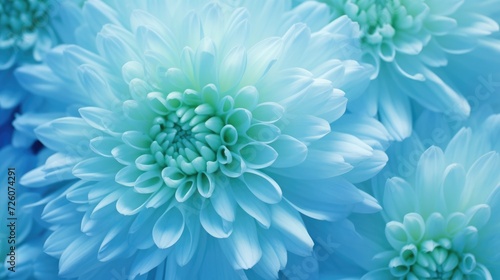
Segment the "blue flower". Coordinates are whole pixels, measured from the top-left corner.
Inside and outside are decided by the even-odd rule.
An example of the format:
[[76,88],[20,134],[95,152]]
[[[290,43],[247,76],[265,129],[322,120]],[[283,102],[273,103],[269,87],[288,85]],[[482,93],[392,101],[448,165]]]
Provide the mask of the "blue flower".
[[500,147],[497,140],[500,132],[500,115],[490,115],[475,126],[461,128],[443,148],[432,146],[424,151],[424,145],[433,140],[414,136],[398,145],[393,146],[389,152],[391,162],[381,174],[397,174],[382,184],[372,183],[373,191],[383,207],[383,211],[373,217],[357,215],[351,218],[356,229],[351,231],[352,243],[346,243],[337,249],[351,264],[336,271],[341,271],[347,267],[358,267],[351,272],[352,277],[359,276],[364,279],[497,279],[500,275],[498,264],[500,260],[495,246],[500,240],[499,228],[500,222],[500,175],[498,171],[500,167]]
[[288,1],[244,1],[239,8],[231,1],[149,1],[134,3],[88,1],[83,8],[84,24],[78,29],[79,45],[63,45],[49,52],[45,65],[24,67],[15,74],[31,91],[79,106],[76,114],[52,120],[36,128],[37,137],[49,148],[55,151],[45,164],[24,176],[22,182],[33,187],[54,184],[61,188],[63,194],[46,204],[42,218],[51,224],[54,231],[45,243],[45,252],[60,259],[60,276],[106,279],[123,272],[133,278],[150,273],[170,278],[191,279],[203,274],[232,279],[240,277],[278,278],[278,270],[285,268],[288,253],[303,256],[311,254],[313,243],[302,220],[301,213],[316,219],[337,221],[352,212],[372,212],[380,208],[373,199],[350,183],[368,179],[381,169],[387,160],[384,149],[388,136],[383,126],[374,119],[355,114],[345,114],[346,97],[357,95],[373,69],[357,62],[356,26],[346,16],[330,23],[327,5],[311,2],[292,9]]
[[40,63],[50,49],[62,41],[68,43],[75,41],[73,32],[81,17],[77,7],[69,1],[35,0],[14,0],[12,1],[3,1],[0,5],[0,82],[2,86],[0,90],[0,125],[7,125],[15,117],[21,118],[15,126],[16,130],[13,134],[12,144],[17,147],[29,147],[34,141],[33,124],[21,128],[23,121],[22,116],[35,109],[40,112],[52,111],[55,102],[44,101],[39,97],[31,97],[15,77],[16,69],[24,65]]
[[49,23],[50,19],[49,14],[50,7],[48,1],[3,1],[0,5],[0,81],[2,85],[0,92],[0,109],[8,110],[7,114],[3,114],[0,118],[0,124],[6,121],[7,116],[14,111],[21,101],[26,97],[27,93],[19,87],[13,75],[13,72],[18,64],[37,62],[41,61],[46,52],[55,44],[57,38]]
[[449,61],[457,60],[469,67],[475,68],[480,59],[473,55],[466,55],[477,48],[490,47],[478,55],[489,60],[492,56],[498,56],[498,40],[489,35],[499,31],[498,23],[493,20],[500,7],[493,1],[487,1],[479,4],[475,1],[452,0],[448,1],[426,0],[409,1],[405,0],[380,1],[376,0],[325,0],[331,7],[334,18],[346,15],[360,25],[362,48],[364,52],[364,61],[376,66],[377,72],[372,76],[373,81],[364,97],[350,103],[349,109],[358,112],[364,112],[379,118],[384,124],[395,140],[401,140],[409,136],[412,130],[412,108],[410,100],[414,100],[427,109],[463,118],[469,116],[470,106],[455,83],[461,80],[470,80],[476,77],[471,77],[459,67],[441,71],[442,67],[447,65]]

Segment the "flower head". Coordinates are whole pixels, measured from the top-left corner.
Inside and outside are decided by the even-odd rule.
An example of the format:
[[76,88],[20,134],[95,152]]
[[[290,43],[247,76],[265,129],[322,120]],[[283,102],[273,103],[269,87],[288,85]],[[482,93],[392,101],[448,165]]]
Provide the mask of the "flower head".
[[[37,110],[46,111],[44,103],[50,103],[39,97],[33,98],[29,94],[17,80],[15,76],[16,69],[23,65],[40,63],[48,51],[59,42],[69,43],[74,41],[74,37],[67,34],[72,34],[81,16],[76,6],[69,0],[60,1],[50,0],[15,0],[0,2],[0,82],[1,86],[0,91],[0,126],[13,119],[15,115],[21,116],[36,107]],[[12,143],[17,147],[30,145],[34,142],[33,124],[30,128],[26,127],[15,131]]]
[[51,8],[48,0],[36,0],[32,1],[24,0],[17,0],[13,1],[3,1],[0,5],[0,40],[1,58],[0,70],[7,69],[14,65],[18,59],[24,59],[25,53],[32,53],[32,58],[36,61],[41,61],[42,57],[54,44],[56,40],[56,36],[49,24],[50,19],[49,12]]
[[[46,243],[46,252],[60,258],[60,272],[63,277],[109,275],[111,266],[125,266],[132,278],[156,268],[186,278],[220,269],[227,278],[234,278],[250,269],[260,277],[275,278],[286,263],[287,252],[299,255],[309,255],[313,244],[299,213],[319,219],[334,220],[342,218],[352,212],[373,212],[379,205],[347,180],[371,178],[387,161],[381,145],[387,138],[383,128],[375,120],[355,115],[344,115],[346,103],[343,90],[355,95],[355,77],[368,77],[371,70],[354,60],[358,52],[343,50],[355,47],[356,26],[345,17],[328,24],[329,17],[326,5],[311,2],[292,9],[288,1],[244,1],[239,8],[225,1],[184,1],[132,3],[89,1],[82,10],[87,21],[79,30],[84,42],[55,48],[48,56],[46,66],[21,68],[17,77],[30,85],[32,91],[48,95],[46,84],[59,85],[68,91],[53,90],[54,98],[61,96],[81,105],[77,114],[48,122],[37,129],[37,135],[45,145],[56,152],[45,164],[26,175],[22,182],[32,186],[65,182],[63,194],[46,205],[43,217],[56,229]],[[101,227],[111,218],[118,222],[108,229]],[[347,125],[354,120],[359,126]],[[86,250],[74,250],[83,246]]]
[[[500,275],[498,255],[492,245],[500,241],[499,228],[499,212],[500,176],[497,171],[500,167],[499,146],[495,140],[500,132],[500,115],[491,115],[478,126],[460,129],[443,149],[433,146],[422,152],[422,143],[414,136],[395,149],[400,156],[393,157],[399,159],[386,171],[402,176],[389,178],[383,186],[374,185],[376,198],[382,201],[383,210],[378,217],[357,217],[352,220],[359,233],[354,235],[359,244],[354,246],[346,245],[352,250],[349,254],[346,248],[340,249],[350,260],[355,260],[356,250],[361,250],[363,257],[359,258],[357,263],[363,270],[361,279],[496,279]],[[407,158],[417,160],[415,165],[406,163]]]
[[396,141],[403,139],[411,135],[412,118],[409,97],[429,109],[463,118],[469,115],[470,106],[454,84],[455,79],[473,79],[477,77],[469,77],[459,69],[452,69],[454,79],[450,79],[448,73],[438,70],[452,60],[466,60],[468,66],[479,59],[471,55],[465,57],[459,56],[470,52],[480,46],[490,46],[480,55],[486,57],[497,55],[498,50],[496,41],[490,35],[500,30],[498,24],[492,19],[493,13],[499,9],[492,1],[479,3],[475,1],[449,1],[419,0],[415,1],[399,0],[327,0],[332,9],[334,18],[345,15],[360,24],[362,48],[364,52],[364,60],[375,66],[377,70],[373,77],[374,81],[368,91],[369,98],[360,99],[353,103],[350,109],[363,111],[379,117]]

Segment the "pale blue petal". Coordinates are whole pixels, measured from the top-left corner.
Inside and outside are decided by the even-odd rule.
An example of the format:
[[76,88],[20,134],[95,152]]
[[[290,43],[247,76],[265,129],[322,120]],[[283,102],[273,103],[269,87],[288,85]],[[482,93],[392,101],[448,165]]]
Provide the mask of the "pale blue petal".
[[259,243],[255,222],[249,217],[244,214],[239,216],[239,220],[238,218],[233,225],[233,230],[230,236],[226,238],[220,239],[219,243],[223,252],[230,262],[234,269],[247,269],[252,267],[259,261],[262,256],[262,250]]
[[271,206],[272,229],[273,228],[284,234],[282,240],[288,251],[301,256],[305,256],[311,254],[312,250],[313,242],[307,231],[299,214],[285,202],[284,202]]

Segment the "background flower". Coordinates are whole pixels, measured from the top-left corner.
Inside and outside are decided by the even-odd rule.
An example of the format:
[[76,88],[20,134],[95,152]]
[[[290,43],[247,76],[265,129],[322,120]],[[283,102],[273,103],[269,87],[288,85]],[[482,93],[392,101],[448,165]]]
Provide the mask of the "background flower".
[[33,128],[43,120],[31,120],[39,123],[26,125],[22,115],[36,109],[40,113],[54,110],[60,102],[45,100],[39,97],[31,97],[17,80],[14,73],[17,68],[23,65],[40,63],[50,49],[61,42],[69,43],[74,42],[74,29],[81,19],[77,6],[70,0],[61,1],[41,0],[28,1],[24,0],[4,1],[0,4],[0,82],[2,86],[0,90],[0,126],[12,121],[13,117],[19,118],[16,128],[23,125],[23,129],[16,129],[13,134],[12,144],[18,147],[22,146],[27,147],[33,144],[34,140]]
[[[390,160],[386,170],[382,171],[380,178],[375,180],[371,186],[376,198],[382,203],[383,211],[372,217],[355,215],[351,217],[354,227],[351,226],[352,243],[345,243],[337,248],[340,256],[347,260],[348,265],[344,267],[327,266],[326,273],[348,272],[348,276],[357,277],[364,275],[361,279],[425,279],[434,278],[451,279],[455,277],[459,279],[495,279],[499,276],[498,263],[498,255],[491,246],[500,240],[498,228],[499,223],[498,210],[500,177],[496,171],[500,167],[499,148],[496,139],[500,130],[500,115],[491,115],[485,118],[475,115],[472,128],[462,128],[446,143],[439,143],[443,148],[432,146],[425,151],[425,145],[433,142],[429,138],[413,136],[388,150]],[[384,184],[376,183],[384,180],[389,173],[391,177]]]
[[357,63],[359,51],[354,51],[357,33],[356,25],[344,17],[329,23],[328,7],[311,1],[291,10],[289,1],[246,1],[241,9],[223,1],[111,2],[88,1],[83,7],[84,23],[77,31],[78,45],[63,45],[50,52],[45,65],[23,67],[16,72],[17,77],[31,92],[78,105],[79,109],[67,117],[55,119],[37,128],[37,137],[55,152],[46,163],[23,178],[23,183],[33,187],[55,184],[62,188],[62,195],[47,203],[42,216],[55,230],[45,243],[45,252],[60,259],[60,275],[64,277],[103,278],[123,268],[131,278],[150,272],[168,278],[192,278],[196,275],[215,275],[232,279],[239,276],[275,278],[287,262],[288,252],[302,256],[310,254],[313,243],[303,223],[300,213],[322,220],[338,220],[353,212],[372,212],[378,209],[376,202],[349,181],[367,180],[382,168],[387,159],[383,151],[387,141],[387,132],[376,120],[354,114],[344,115],[347,97],[358,95],[371,72],[371,68]]
[[[5,183],[5,190],[6,195],[1,196],[1,205],[6,208],[1,213],[0,218],[4,221],[11,222],[6,218],[11,217],[16,217],[15,239],[8,239],[11,235],[9,226],[3,226],[0,230],[1,241],[0,248],[1,259],[0,270],[0,278],[5,279],[56,279],[57,275],[57,260],[43,253],[43,243],[47,236],[47,232],[45,228],[46,224],[41,221],[40,217],[42,208],[42,204],[38,204],[41,200],[46,191],[45,189],[27,189],[19,183],[20,176],[36,166],[38,161],[43,162],[46,158],[43,152],[38,154],[38,150],[41,146],[39,143],[32,148],[18,147],[14,147],[10,143],[6,143],[0,147],[0,157],[2,160],[0,167],[4,172],[0,175],[0,179]],[[8,177],[7,168],[15,168],[16,178],[13,187],[15,188],[14,215],[10,216],[6,206],[14,206],[8,203],[7,188]],[[2,140],[9,140],[14,127],[7,124],[2,127]],[[15,262],[10,264],[11,245],[15,247]],[[15,273],[7,269],[13,266],[14,266]]]
[[[332,9],[333,19],[345,15],[360,24],[362,46],[364,53],[364,61],[376,66],[377,72],[372,76],[374,80],[367,91],[367,95],[349,104],[349,109],[358,112],[363,112],[379,118],[396,141],[410,136],[412,129],[412,106],[410,100],[414,100],[427,109],[452,115],[464,119],[470,113],[470,107],[456,83],[462,80],[471,80],[477,78],[469,76],[470,72],[460,67],[451,67],[443,71],[439,69],[455,59],[466,68],[474,68],[482,59],[488,59],[493,56],[498,56],[498,39],[489,35],[498,31],[498,4],[494,1],[452,1],[422,0],[417,1],[397,0],[386,1],[370,0],[326,0]],[[465,55],[477,48],[481,48],[483,52],[477,52],[473,55]]]

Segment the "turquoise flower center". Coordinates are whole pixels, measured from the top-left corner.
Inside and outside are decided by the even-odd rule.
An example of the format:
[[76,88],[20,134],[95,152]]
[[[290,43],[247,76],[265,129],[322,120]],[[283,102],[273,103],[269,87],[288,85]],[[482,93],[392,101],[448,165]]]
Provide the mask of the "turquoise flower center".
[[[399,256],[392,259],[389,264],[391,274],[395,277],[407,277],[403,279],[463,279],[464,275],[468,275],[475,270],[477,263],[474,255],[469,253],[462,254],[457,252],[452,249],[452,240],[445,238],[437,240],[426,240],[419,244],[415,244],[411,243],[401,248]],[[417,276],[417,278],[412,277]]]
[[[418,213],[411,213],[406,215],[403,223],[392,221],[386,225],[386,238],[395,250],[393,257],[389,260],[388,267],[391,274],[398,279],[468,279],[469,275],[489,275],[488,271],[478,261],[473,251],[477,244],[478,230],[474,224],[474,220],[466,215],[457,212],[449,215],[446,219],[439,213],[434,213],[425,221]],[[484,218],[488,218],[485,210],[481,214]]]
[[[283,113],[283,108],[277,103],[267,102],[259,104],[257,88],[250,86],[245,87],[230,95],[222,95],[214,84],[208,84],[200,90],[187,89],[182,92],[178,91],[168,92],[152,91],[146,94],[145,102],[150,110],[150,127],[144,132],[146,136],[144,145],[149,145],[135,161],[136,168],[142,172],[160,174],[166,187],[175,189],[175,197],[178,202],[185,202],[197,193],[202,197],[210,198],[218,182],[222,183],[221,178],[238,178],[247,172],[270,166],[277,159],[277,152],[268,145],[279,137],[279,129],[273,124],[279,120]],[[126,134],[125,139],[137,137],[136,133]],[[128,143],[134,146],[135,139],[129,139]],[[155,191],[142,189],[141,193]]]
[[422,28],[429,9],[423,0],[344,0],[341,4],[335,5],[335,12],[339,15],[346,15],[354,21],[359,23],[361,31],[361,37],[362,43],[366,48],[370,49],[382,59],[386,61],[393,61],[396,50],[400,50],[405,51],[406,45],[411,44],[416,40],[421,44],[425,45],[429,38]]
[[35,32],[39,28],[47,25],[49,18],[48,11],[50,7],[48,1],[49,0],[7,0],[0,3],[0,29],[2,34],[1,39],[4,40],[9,39],[18,41],[23,39],[23,35]]

